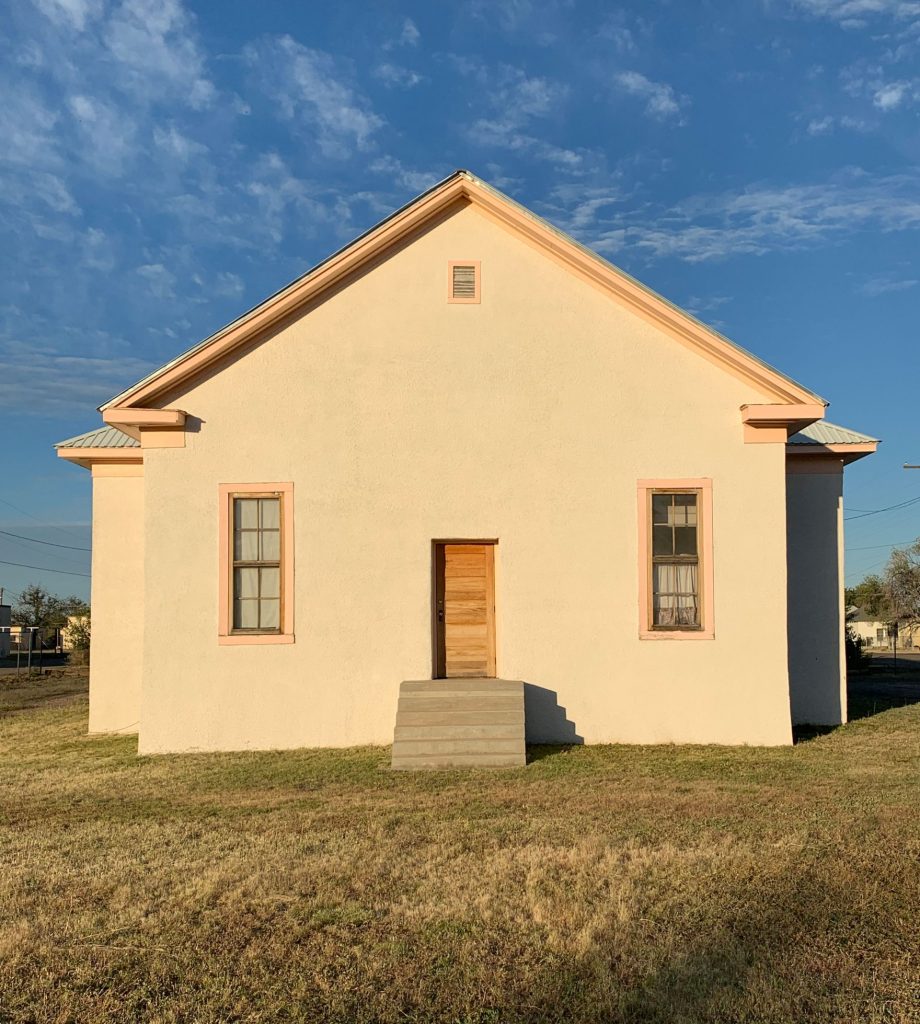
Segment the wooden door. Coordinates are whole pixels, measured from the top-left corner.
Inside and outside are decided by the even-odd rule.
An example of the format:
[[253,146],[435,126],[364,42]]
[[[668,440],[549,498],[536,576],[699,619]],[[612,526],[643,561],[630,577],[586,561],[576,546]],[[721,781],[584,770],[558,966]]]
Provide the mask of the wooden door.
[[436,673],[439,678],[468,677],[496,677],[494,573],[494,545],[483,543],[443,543],[436,546],[436,622],[437,656]]

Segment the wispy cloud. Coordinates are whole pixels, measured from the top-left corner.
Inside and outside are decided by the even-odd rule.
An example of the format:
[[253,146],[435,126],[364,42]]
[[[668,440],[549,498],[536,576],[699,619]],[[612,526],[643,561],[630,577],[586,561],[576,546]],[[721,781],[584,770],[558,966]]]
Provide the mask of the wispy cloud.
[[920,5],[914,0],[792,0],[792,7],[814,16],[828,19],[840,23],[843,27],[856,29],[864,26],[868,20],[880,17],[887,17],[902,21],[910,21],[920,18]]
[[892,275],[882,275],[869,278],[859,286],[859,291],[869,297],[876,297],[887,294],[910,290],[920,285],[920,279],[896,277]]
[[412,19],[407,17],[404,21],[399,39],[403,45],[414,47],[418,45],[421,39],[421,34],[416,24]]
[[327,157],[346,159],[356,151],[368,149],[373,135],[384,125],[384,120],[374,112],[369,101],[351,81],[352,75],[347,63],[327,53],[304,46],[288,35],[264,39],[245,48],[244,55],[262,87],[287,119],[303,127]]
[[900,81],[885,83],[877,88],[873,96],[873,102],[875,106],[884,111],[895,110],[911,92],[911,86],[909,82]]
[[678,117],[682,109],[688,105],[689,101],[686,97],[678,96],[672,86],[666,83],[653,81],[637,71],[626,71],[616,74],[616,82],[626,93],[639,98],[645,101],[645,112],[651,117],[662,120]]
[[66,25],[79,31],[83,31],[88,21],[98,18],[104,9],[104,0],[36,0],[36,5],[52,20]]
[[387,175],[401,187],[413,193],[421,193],[446,176],[447,168],[438,171],[434,170],[416,170],[405,166],[403,162],[391,156],[385,156],[377,159],[371,163],[370,170],[376,173]]
[[909,174],[874,177],[855,171],[828,183],[780,187],[752,186],[742,192],[696,195],[665,209],[626,212],[613,210],[579,231],[576,226],[570,227],[579,237],[602,253],[611,254],[628,249],[654,260],[673,257],[693,264],[740,255],[755,255],[806,248],[837,242],[865,230],[886,233],[920,229],[920,176]]
[[488,107],[488,115],[475,118],[467,127],[466,133],[470,141],[481,147],[493,147],[521,153],[554,166],[559,170],[571,171],[579,169],[584,161],[585,153],[550,141],[547,136],[561,118],[570,90],[566,84],[541,76],[531,76],[521,69],[507,64],[491,66],[480,61],[454,55],[448,59],[457,71],[477,84],[479,101]]
[[20,413],[61,416],[85,415],[124,388],[126,382],[141,379],[155,368],[155,364],[137,357],[89,357],[0,337],[0,356],[4,369],[0,377],[0,408]]
[[425,79],[421,74],[408,68],[387,62],[379,65],[373,71],[374,77],[389,87],[412,88],[422,83]]

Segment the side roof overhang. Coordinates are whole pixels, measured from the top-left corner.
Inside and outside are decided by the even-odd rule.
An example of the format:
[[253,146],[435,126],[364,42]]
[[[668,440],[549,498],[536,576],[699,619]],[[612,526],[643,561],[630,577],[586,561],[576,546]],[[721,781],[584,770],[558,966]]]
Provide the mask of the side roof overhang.
[[114,467],[125,466],[141,467],[143,460],[143,453],[140,442],[135,438],[111,426],[104,426],[57,443],[54,447],[58,457],[87,469],[102,465]]
[[880,440],[826,421],[812,423],[791,436],[786,444],[787,468],[793,472],[821,471],[825,466],[837,469],[876,452]]
[[471,204],[499,224],[534,244],[537,248],[585,280],[626,304],[630,309],[665,330],[674,339],[749,384],[765,397],[765,405],[745,406],[745,431],[759,431],[762,439],[777,440],[777,431],[784,430],[783,437],[824,416],[826,401],[668,301],[468,171],[458,170],[247,313],[101,406],[104,421],[135,436],[157,425],[164,429],[182,428],[181,422],[156,424],[147,415],[156,411],[185,419],[179,410],[156,410],[156,404],[239,347],[256,340],[308,302],[313,302],[411,235],[455,206]]

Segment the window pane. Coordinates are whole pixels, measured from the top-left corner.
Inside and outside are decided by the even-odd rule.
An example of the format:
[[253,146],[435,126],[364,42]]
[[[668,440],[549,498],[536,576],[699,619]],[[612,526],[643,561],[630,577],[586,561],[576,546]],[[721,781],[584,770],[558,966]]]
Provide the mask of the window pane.
[[234,581],[234,597],[237,599],[252,598],[258,597],[258,576],[259,570],[255,568],[238,568],[234,570],[235,583]]
[[668,494],[652,494],[652,520],[653,524],[666,524],[670,522],[670,511],[672,503],[672,495]]
[[256,600],[236,600],[234,603],[234,628],[249,629],[253,629],[258,628],[258,612],[259,602]]
[[697,525],[697,494],[674,494],[674,518],[673,520],[675,525]]
[[276,530],[268,530],[262,532],[262,548],[261,561],[280,561],[280,532]]
[[255,571],[261,572],[261,597],[266,598],[273,598],[277,599],[280,595],[280,570],[276,568],[263,568]]
[[264,599],[259,602],[261,611],[260,620],[260,627],[266,629],[275,629],[279,628],[279,621],[280,601],[275,599],[268,600]]
[[261,525],[263,529],[278,529],[280,525],[280,500],[276,498],[268,498],[266,499],[260,499],[261,513]]
[[673,532],[670,526],[665,526],[653,525],[653,554],[659,556],[673,554]]
[[658,564],[653,567],[653,625],[668,627],[693,626],[699,625],[699,595],[698,584],[699,576],[698,565],[692,564],[674,563],[670,564]]
[[241,532],[237,532],[234,537],[234,559],[237,561],[257,561],[259,557],[259,532],[256,530],[248,530]]
[[682,526],[675,529],[675,554],[680,555],[697,555],[697,531],[695,526]]
[[243,499],[239,498],[234,500],[235,508],[235,529],[253,529],[258,527],[258,499]]

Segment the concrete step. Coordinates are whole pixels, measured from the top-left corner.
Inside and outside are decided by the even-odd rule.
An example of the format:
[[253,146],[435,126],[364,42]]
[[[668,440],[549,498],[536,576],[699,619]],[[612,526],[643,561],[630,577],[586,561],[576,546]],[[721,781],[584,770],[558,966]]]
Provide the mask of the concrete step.
[[526,764],[523,682],[518,681],[472,678],[405,682],[401,684],[394,735],[392,768],[502,767]]
[[455,739],[500,739],[504,738],[517,739],[518,731],[515,727],[516,723],[488,724],[475,723],[456,724],[452,722],[427,724],[403,724],[401,719],[395,728],[394,741],[422,739],[440,740]]
[[498,679],[470,677],[459,678],[402,682],[400,688],[400,696],[418,693],[425,695],[454,692],[463,693],[484,692],[488,695],[516,695],[521,685],[518,681],[513,681]]
[[526,763],[526,758],[514,752],[513,754],[451,754],[406,756],[394,757],[391,766],[394,770],[411,770],[424,769],[441,770],[453,768],[489,768],[520,767]]
[[397,721],[404,725],[433,726],[454,726],[484,724],[515,726],[522,721],[522,713],[518,711],[484,711],[473,709],[462,711],[441,712],[437,711],[409,711],[397,710]]

